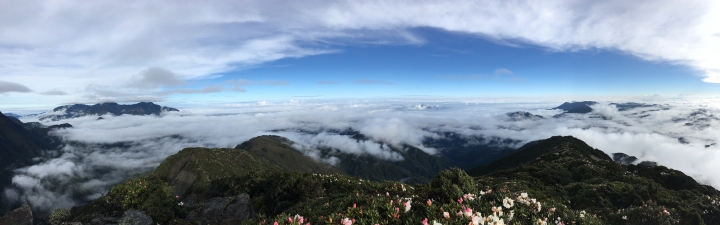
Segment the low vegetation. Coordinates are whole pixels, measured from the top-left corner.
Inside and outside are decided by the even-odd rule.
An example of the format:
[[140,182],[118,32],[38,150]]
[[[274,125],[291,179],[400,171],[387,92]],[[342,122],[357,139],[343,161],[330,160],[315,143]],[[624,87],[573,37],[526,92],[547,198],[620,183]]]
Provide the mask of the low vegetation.
[[[249,194],[256,216],[243,224],[494,224],[720,224],[720,193],[711,187],[702,185],[678,171],[648,164],[626,166],[614,162],[605,154],[572,137],[555,137],[530,144],[519,151],[488,166],[471,170],[472,176],[457,167],[441,171],[429,182],[412,185],[394,181],[371,181],[356,176],[288,171],[275,169],[234,171],[234,175],[212,176],[206,188],[193,190],[188,198],[200,202],[205,199]],[[163,171],[173,171],[170,163],[156,171],[118,185],[107,195],[86,206],[73,208],[67,221],[88,221],[97,216],[129,209],[139,209],[147,212],[155,222],[172,224],[176,221],[186,221],[187,212],[193,210],[193,204],[183,204],[184,199],[175,197]],[[194,152],[207,150],[196,149],[181,152],[167,159],[177,163],[189,156],[195,157],[195,162],[211,163],[217,160],[233,158],[222,154],[245,154],[235,150],[225,149],[206,154]],[[243,159],[234,157],[239,169]],[[209,161],[197,157],[207,155]],[[252,156],[245,159],[254,162]]]

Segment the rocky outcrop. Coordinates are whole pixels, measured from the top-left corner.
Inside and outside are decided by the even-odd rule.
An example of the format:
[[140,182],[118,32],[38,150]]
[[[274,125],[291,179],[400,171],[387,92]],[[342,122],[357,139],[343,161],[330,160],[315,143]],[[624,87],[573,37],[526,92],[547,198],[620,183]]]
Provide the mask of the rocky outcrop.
[[218,224],[223,225],[240,224],[246,220],[254,217],[255,213],[250,201],[250,196],[246,194],[241,194],[241,195],[230,197],[218,197],[212,198],[205,202],[203,207],[201,207],[188,213],[186,220],[195,222],[199,224]]
[[26,205],[14,210],[10,213],[2,217],[0,217],[0,225],[32,225],[33,223],[33,219],[32,212],[29,206]]
[[246,174],[251,171],[255,172],[278,169],[248,152],[234,149],[186,148],[174,155],[170,156],[157,167],[153,172],[154,175],[163,179],[170,185],[174,187],[173,195],[178,196],[182,199],[185,196],[192,193],[200,193],[208,187],[213,180]]
[[638,158],[634,156],[630,156],[626,154],[622,153],[613,153],[612,157],[614,162],[626,165],[632,164],[638,160]]
[[119,220],[117,224],[120,225],[152,225],[153,221],[151,217],[146,214],[145,212],[138,210],[127,210]]

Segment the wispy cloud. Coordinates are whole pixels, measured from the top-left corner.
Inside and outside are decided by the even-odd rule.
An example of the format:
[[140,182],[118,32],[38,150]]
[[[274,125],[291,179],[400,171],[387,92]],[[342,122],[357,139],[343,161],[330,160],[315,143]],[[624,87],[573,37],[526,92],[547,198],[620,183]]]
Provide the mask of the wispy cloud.
[[514,75],[514,73],[508,69],[502,68],[498,68],[500,69],[496,69],[494,73],[496,75]]
[[237,80],[230,80],[225,82],[227,83],[240,86],[255,85],[259,85],[278,86],[283,86],[288,85],[290,84],[286,81],[278,80],[269,80],[253,81],[244,79],[241,79]]
[[520,77],[516,76],[511,70],[503,68],[499,68],[501,69],[496,69],[492,75],[475,74],[469,75],[437,75],[436,78],[438,79],[453,80],[457,81],[480,80],[490,80],[503,81],[522,82],[527,81]]
[[389,81],[375,80],[364,79],[360,79],[353,82],[356,84],[374,85],[380,84],[381,85],[393,85],[394,83]]
[[153,67],[143,71],[137,76],[133,79],[127,84],[128,87],[146,89],[150,89],[169,86],[179,86],[185,84],[184,80],[169,70],[157,67]]
[[[413,28],[426,27],[467,34],[494,41],[519,45],[530,44],[558,52],[569,52],[587,49],[603,49],[621,52],[647,60],[683,65],[697,70],[706,82],[720,83],[720,40],[717,36],[720,30],[715,21],[720,21],[720,2],[699,0],[683,1],[665,0],[627,3],[621,0],[597,1],[553,1],[508,3],[488,0],[468,2],[464,1],[421,2],[413,1],[354,1],[331,4],[321,1],[289,2],[265,1],[214,1],[209,4],[178,4],[162,1],[116,2],[104,2],[88,5],[77,2],[2,2],[0,7],[6,11],[27,13],[4,13],[0,25],[0,72],[6,82],[22,82],[40,90],[76,90],[91,84],[118,87],[123,85],[127,77],[139,71],[158,66],[183,76],[185,80],[211,77],[226,72],[285,58],[294,58],[334,52],[354,43],[373,43],[377,45],[422,44],[428,42],[422,35],[410,32]],[[82,94],[73,92],[68,98]],[[164,13],[156,13],[160,7]],[[72,7],[81,4],[85,7]]]
[[17,83],[12,82],[0,81],[0,93],[15,92],[33,92],[29,88],[24,85]]
[[43,92],[42,92],[39,94],[46,95],[67,95],[67,93],[66,92],[55,89],[56,90],[51,90]]

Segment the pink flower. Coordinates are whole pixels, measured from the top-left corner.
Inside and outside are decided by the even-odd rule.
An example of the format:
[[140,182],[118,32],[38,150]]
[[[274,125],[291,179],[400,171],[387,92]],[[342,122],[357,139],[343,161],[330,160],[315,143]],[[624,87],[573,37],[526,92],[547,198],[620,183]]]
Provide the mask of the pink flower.
[[443,212],[443,217],[447,219],[451,218],[450,217],[450,214],[447,212]]
[[428,223],[428,219],[426,218],[424,218],[423,222],[422,220],[422,225],[430,225]]
[[403,205],[405,208],[404,212],[406,212],[410,211],[411,207],[411,200],[407,200],[409,201],[403,203]]
[[300,216],[301,215],[296,214],[294,218],[295,219],[300,223],[298,224],[302,224],[304,221],[304,217]]
[[464,207],[463,205],[464,215],[469,218],[470,217],[472,216],[472,209],[468,207]]
[[356,208],[356,203],[353,203],[353,208]]
[[432,205],[432,200],[428,199],[426,202],[427,205],[430,206]]
[[463,198],[459,198],[458,201],[459,204],[462,204],[463,202]]
[[344,225],[352,225],[353,221],[348,218],[345,218],[341,220],[341,224]]
[[272,224],[275,225],[279,225],[277,221],[276,221]]

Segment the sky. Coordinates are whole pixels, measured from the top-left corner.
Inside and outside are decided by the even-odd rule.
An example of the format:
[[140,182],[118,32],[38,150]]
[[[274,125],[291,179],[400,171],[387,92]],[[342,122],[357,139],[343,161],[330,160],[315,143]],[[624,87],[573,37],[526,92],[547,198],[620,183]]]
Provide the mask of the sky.
[[489,98],[549,99],[580,100],[602,96],[718,96],[720,79],[720,2],[711,0],[569,1],[294,1],[132,1],[0,1],[0,111],[24,114],[48,110],[59,105],[74,103],[129,102],[150,101],[176,107],[275,100],[412,98],[438,99]]

